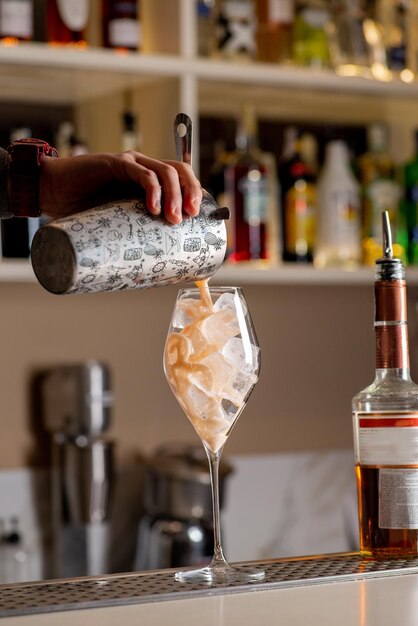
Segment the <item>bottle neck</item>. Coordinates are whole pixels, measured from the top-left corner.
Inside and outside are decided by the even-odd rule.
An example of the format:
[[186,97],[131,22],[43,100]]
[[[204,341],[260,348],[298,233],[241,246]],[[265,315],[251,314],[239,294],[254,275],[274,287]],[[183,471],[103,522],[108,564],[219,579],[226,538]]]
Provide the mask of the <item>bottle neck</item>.
[[238,151],[250,153],[258,149],[258,145],[257,126],[257,122],[254,107],[250,104],[243,104],[240,122],[238,126],[236,138],[236,146]]
[[375,316],[376,356],[376,368],[383,376],[387,370],[399,370],[401,377],[407,376],[409,379],[409,356],[408,343],[406,287],[405,280],[384,280],[375,282]]

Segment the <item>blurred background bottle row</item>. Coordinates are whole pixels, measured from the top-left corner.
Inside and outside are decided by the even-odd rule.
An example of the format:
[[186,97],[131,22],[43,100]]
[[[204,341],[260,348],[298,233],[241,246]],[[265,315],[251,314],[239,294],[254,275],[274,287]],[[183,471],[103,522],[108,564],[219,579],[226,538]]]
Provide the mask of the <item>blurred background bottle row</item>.
[[385,80],[391,79],[394,75],[408,82],[412,80],[417,69],[417,54],[418,2],[414,0],[198,0],[199,55],[234,60],[252,60],[282,64],[294,64],[316,68],[331,67],[342,75],[360,75]]
[[[232,60],[260,61],[281,64],[294,64],[316,68],[329,67],[344,75],[361,75],[389,81],[394,75],[408,82],[413,80],[418,67],[418,0],[194,0],[196,7],[198,50],[200,56]],[[140,0],[80,0],[73,2],[62,0],[0,0],[0,40],[7,45],[20,41],[43,41],[53,45],[100,46],[122,50],[140,51],[142,44]]]
[[[235,149],[229,142],[233,124],[224,120],[223,130],[217,131],[220,121],[201,119],[202,180],[205,187],[212,193],[219,204],[229,206],[231,210],[228,237],[228,262],[247,262],[269,267],[285,262],[294,263],[313,263],[317,267],[336,267],[353,269],[361,265],[373,265],[375,259],[382,255],[380,232],[381,211],[388,210],[393,224],[396,254],[409,264],[418,265],[418,132],[416,138],[417,150],[409,162],[396,167],[388,151],[389,139],[388,127],[378,121],[366,127],[296,126],[256,119],[255,107],[246,103],[236,124]],[[225,138],[214,147],[214,162],[210,165],[205,163],[205,155],[209,148],[207,137],[211,135]],[[259,134],[263,149],[259,147]]]

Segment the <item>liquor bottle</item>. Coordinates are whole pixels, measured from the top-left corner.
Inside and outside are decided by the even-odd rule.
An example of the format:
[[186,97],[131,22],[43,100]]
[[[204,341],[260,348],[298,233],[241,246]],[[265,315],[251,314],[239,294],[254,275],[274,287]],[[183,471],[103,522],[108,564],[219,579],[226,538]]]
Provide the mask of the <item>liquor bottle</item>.
[[363,215],[362,234],[362,260],[364,265],[373,265],[377,258],[382,257],[381,234],[381,213],[388,210],[394,236],[398,243],[394,244],[394,253],[406,263],[407,237],[406,225],[400,210],[400,202],[402,194],[401,188],[395,177],[395,169],[394,164],[388,152],[388,134],[386,125],[379,123],[373,123],[368,128],[368,151],[360,157],[358,161],[362,188],[362,211]]
[[391,71],[399,74],[407,68],[408,26],[410,0],[377,0],[375,8],[375,20],[379,25],[383,34],[383,42],[385,47],[388,67]]
[[373,61],[372,51],[366,38],[364,28],[366,17],[366,7],[365,0],[331,0],[331,19],[328,26],[331,63],[337,72],[344,75],[362,75],[368,77],[372,76],[371,69]]
[[404,197],[401,204],[403,213],[405,216],[407,232],[408,232],[408,262],[414,265],[418,264],[418,130],[415,133],[415,154],[412,159],[403,166],[402,171],[402,181],[404,192]]
[[215,30],[214,35],[215,39],[213,56],[233,60],[249,60],[254,58],[256,53],[255,30],[255,13],[253,0],[216,0],[215,9]]
[[408,349],[406,284],[404,267],[401,260],[393,257],[389,220],[387,211],[384,215],[384,256],[376,262],[375,289],[376,372],[374,382],[354,397],[352,404],[355,454],[359,509],[360,549],[363,555],[377,557],[405,557],[418,555],[418,510],[416,505],[418,484],[418,386],[413,383],[410,377]]
[[282,248],[283,260],[289,262],[312,262],[316,223],[316,172],[304,159],[302,155],[303,145],[297,135],[295,127],[289,127],[285,134],[284,148],[279,169],[279,179],[281,198],[282,226]]
[[256,0],[257,29],[256,33],[257,51],[257,59],[261,61],[278,63],[282,63],[290,60],[292,55],[292,32],[294,17],[294,0]]
[[293,33],[292,58],[297,64],[314,67],[327,67],[330,63],[328,38],[326,30],[330,18],[330,14],[328,8],[328,3],[324,0],[297,0]]
[[132,93],[128,90],[124,95],[124,109],[121,117],[122,129],[122,151],[139,151],[141,147],[141,138],[138,121],[138,116],[134,110]]
[[314,261],[316,267],[325,267],[329,266],[340,267],[349,269],[357,266],[361,259],[361,251],[360,186],[351,170],[349,152],[346,143],[337,139],[327,144],[325,162],[318,180],[318,213],[317,236],[315,248]]
[[29,41],[33,39],[34,29],[34,21],[33,0],[0,0],[0,40],[3,40],[3,43],[14,43],[18,41]]
[[46,23],[46,36],[47,42],[51,45],[73,45],[79,47],[83,47],[87,46],[86,30],[89,18],[90,4],[90,0],[72,0],[69,2],[66,0],[47,0]]
[[225,169],[225,190],[230,203],[231,215],[229,227],[230,251],[228,260],[235,262],[248,261],[264,261],[272,263],[277,262],[277,248],[278,234],[277,230],[278,214],[278,189],[273,173],[276,167],[271,156],[264,153],[258,148],[255,111],[252,105],[247,104],[242,107],[242,114],[236,138],[236,152],[231,157],[231,161]]
[[141,47],[141,33],[138,0],[132,0],[124,1],[118,0],[102,0],[102,18],[103,46],[116,49],[123,51],[127,50],[138,51]]
[[213,39],[214,23],[215,0],[196,0],[197,22],[197,32],[198,54],[199,56],[208,57],[212,54],[214,43]]
[[22,582],[30,580],[30,563],[29,554],[26,550],[23,543],[22,536],[19,526],[19,520],[13,516],[10,521],[10,528],[8,532],[3,532],[2,539],[0,546],[0,559],[1,563],[0,570],[0,580],[4,583],[13,583]]
[[[29,258],[31,244],[35,233],[44,218],[32,218],[12,217],[12,218],[1,220],[0,228],[1,230],[1,256],[4,258]],[[17,127],[10,130],[10,143],[16,140],[32,137],[32,130],[28,127]]]
[[418,0],[410,0],[409,9],[409,18],[407,21],[407,32],[406,39],[407,43],[406,60],[406,65],[413,78],[418,74]]

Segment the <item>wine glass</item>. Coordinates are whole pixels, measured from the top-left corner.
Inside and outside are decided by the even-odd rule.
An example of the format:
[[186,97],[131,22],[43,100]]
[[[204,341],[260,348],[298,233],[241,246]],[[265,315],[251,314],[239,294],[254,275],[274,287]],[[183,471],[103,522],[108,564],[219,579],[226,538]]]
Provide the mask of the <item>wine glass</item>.
[[164,352],[164,371],[171,389],[202,441],[209,461],[212,495],[214,535],[214,555],[210,564],[204,568],[177,572],[174,577],[181,582],[205,582],[209,584],[263,580],[265,573],[260,569],[252,569],[245,565],[232,567],[226,560],[222,550],[219,504],[219,463],[224,444],[244,407],[258,379],[260,364],[260,351],[254,329],[242,290],[236,287],[208,287],[207,281],[201,281],[196,288],[183,289],[179,291],[172,315]]

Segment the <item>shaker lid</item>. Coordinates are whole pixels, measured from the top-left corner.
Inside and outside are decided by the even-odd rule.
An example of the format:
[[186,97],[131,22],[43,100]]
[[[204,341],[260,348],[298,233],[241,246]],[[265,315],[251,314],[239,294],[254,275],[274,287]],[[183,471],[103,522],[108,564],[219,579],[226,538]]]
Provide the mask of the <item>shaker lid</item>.
[[[147,463],[148,469],[166,477],[201,483],[206,484],[210,484],[210,478],[208,462],[203,445],[196,446],[179,442],[171,442],[158,447]],[[223,478],[233,471],[231,465],[225,461],[221,460],[219,466],[219,475]]]

